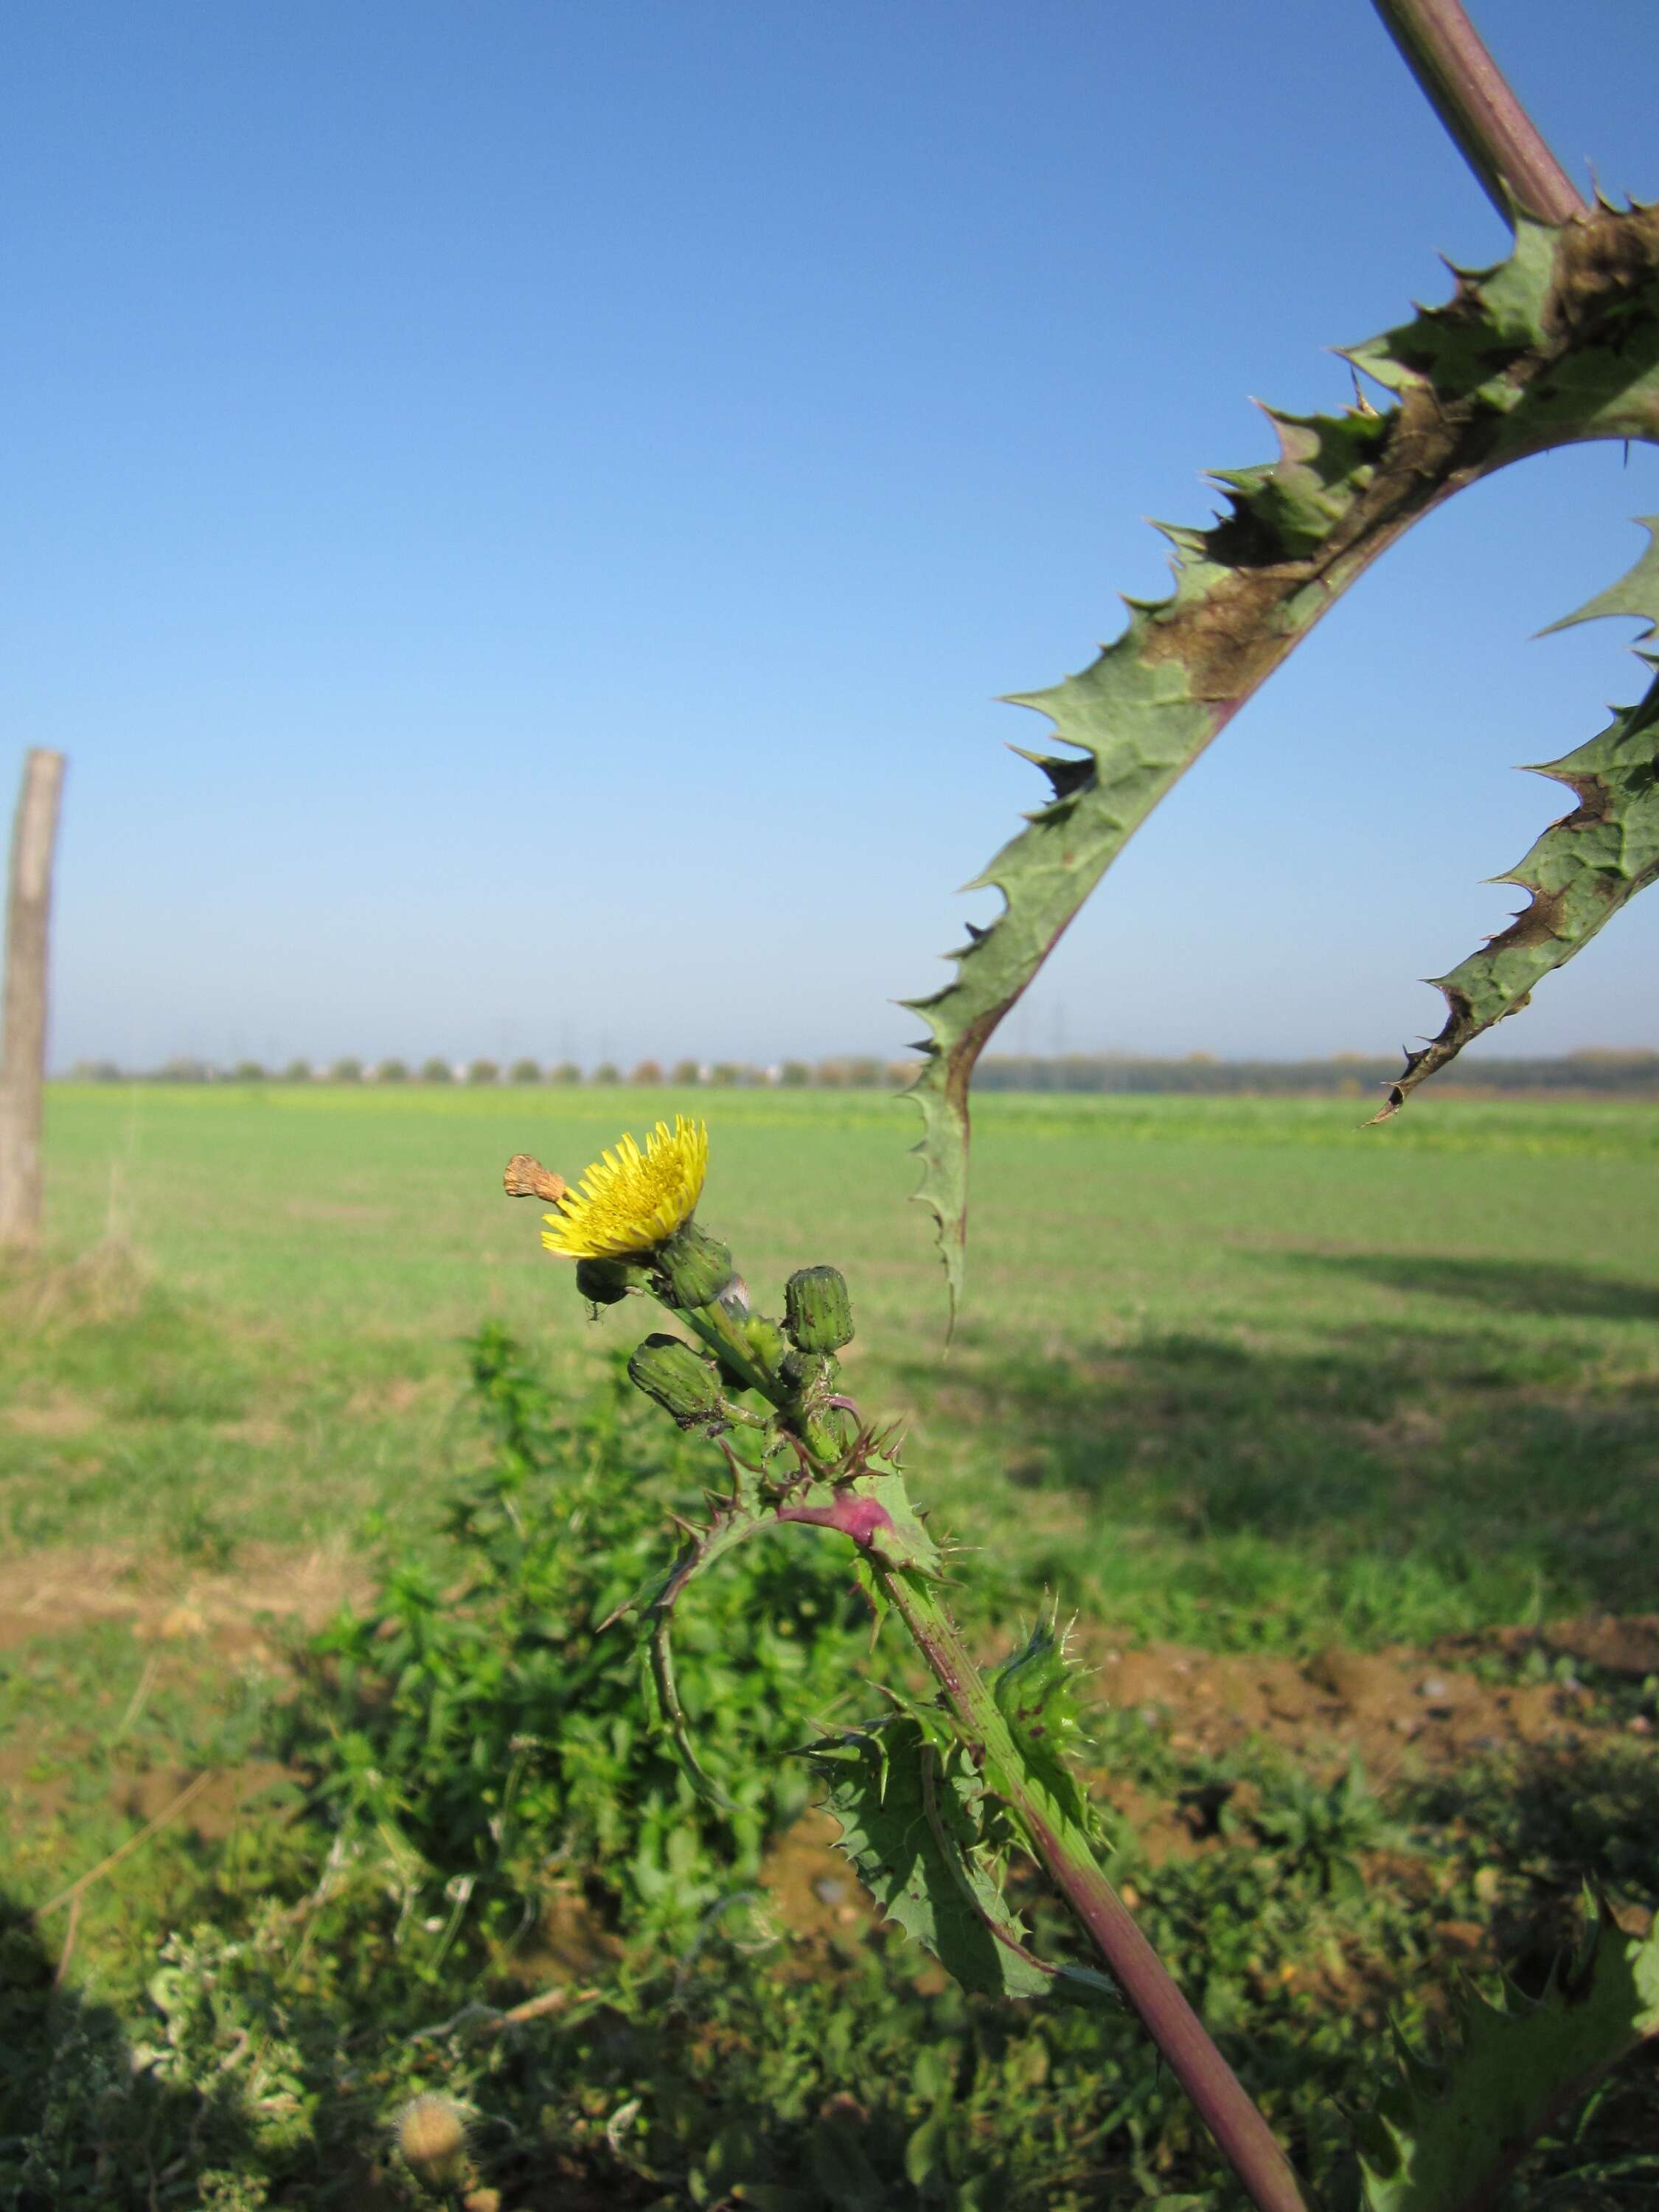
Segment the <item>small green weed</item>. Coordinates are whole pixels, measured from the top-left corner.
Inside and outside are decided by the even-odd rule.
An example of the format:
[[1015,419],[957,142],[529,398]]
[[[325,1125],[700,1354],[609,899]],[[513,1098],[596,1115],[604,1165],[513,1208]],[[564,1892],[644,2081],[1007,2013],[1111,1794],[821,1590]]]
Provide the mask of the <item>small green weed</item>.
[[1324,1783],[1288,1764],[1269,1773],[1255,1802],[1244,1809],[1223,1808],[1223,1832],[1249,1832],[1326,1896],[1358,1898],[1365,1889],[1361,1853],[1401,1846],[1404,1832],[1386,1816],[1356,1757],[1334,1781]]
[[677,1680],[718,1800],[696,1794],[657,1727],[647,1680],[629,1637],[600,1626],[647,1577],[659,1552],[665,1507],[693,1503],[707,1462],[647,1416],[619,1359],[606,1384],[572,1408],[555,1401],[504,1329],[490,1325],[471,1345],[474,1396],[488,1443],[482,1465],[459,1485],[445,1517],[448,1542],[442,1574],[398,1548],[387,1525],[381,1588],[367,1614],[344,1618],[317,1641],[308,1692],[294,1711],[287,1751],[315,1775],[318,1801],[352,1845],[390,1854],[411,1892],[439,1889],[482,1930],[498,1935],[521,1917],[550,1875],[572,1869],[633,1929],[687,1929],[732,1890],[754,1881],[765,1844],[804,1808],[810,1784],[798,1752],[854,1678],[865,1610],[847,1563],[785,1531],[750,1547],[701,1588],[678,1640]]

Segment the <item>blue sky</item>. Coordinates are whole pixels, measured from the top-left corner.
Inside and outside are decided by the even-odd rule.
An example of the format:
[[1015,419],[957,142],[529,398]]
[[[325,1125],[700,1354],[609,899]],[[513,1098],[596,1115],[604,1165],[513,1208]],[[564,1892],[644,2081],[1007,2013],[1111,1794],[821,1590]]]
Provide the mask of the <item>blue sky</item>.
[[[26,744],[71,757],[58,880],[54,1059],[492,1054],[756,1057],[898,1048],[915,1024],[890,1003],[943,980],[937,957],[994,900],[956,897],[1040,792],[1005,745],[1041,728],[996,696],[1055,680],[1120,625],[1115,593],[1160,589],[1164,548],[1139,518],[1203,519],[1202,471],[1263,456],[1252,392],[1296,409],[1343,401],[1346,372],[1330,355],[1447,289],[1437,257],[1495,258],[1504,234],[1362,0],[1194,0],[1158,11],[1083,0],[589,4],[14,1],[1,25],[7,509],[0,667],[6,803]],[[1623,623],[1532,640],[1631,563],[1659,496],[1655,455],[1600,447],[1543,459],[1462,497],[1364,580],[1160,810],[1107,880],[999,1042],[1009,1047],[1286,1054],[1388,1048],[1439,1021],[1423,985],[1507,918],[1517,895],[1486,884],[1564,805],[1510,767],[1577,744],[1641,684]],[[1477,18],[1564,161],[1611,191],[1659,196],[1659,10],[1620,1],[1486,0]],[[1658,1044],[1659,897],[1621,919],[1497,1040],[1504,1051]]]

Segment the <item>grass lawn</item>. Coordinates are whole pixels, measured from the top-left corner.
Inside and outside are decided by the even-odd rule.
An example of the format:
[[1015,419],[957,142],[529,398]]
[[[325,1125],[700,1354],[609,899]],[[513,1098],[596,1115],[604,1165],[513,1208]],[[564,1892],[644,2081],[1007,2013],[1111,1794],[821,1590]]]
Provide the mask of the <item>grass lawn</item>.
[[[1659,1571],[1649,1493],[1659,1445],[1659,1113],[1649,1107],[1421,1101],[1387,1127],[1364,1131],[1348,1103],[989,1097],[977,1110],[969,1301],[948,1355],[940,1278],[912,1187],[909,1109],[863,1094],[708,1093],[714,1160],[702,1214],[730,1240],[760,1301],[798,1264],[833,1259],[853,1281],[860,1328],[848,1370],[868,1410],[905,1413],[923,1484],[942,1517],[1028,1583],[1049,1582],[1095,1615],[1220,1645],[1421,1639],[1455,1628],[1650,1603]],[[489,1315],[526,1336],[574,1389],[635,1322],[631,1309],[589,1324],[560,1263],[540,1251],[536,1208],[499,1194],[506,1155],[526,1148],[572,1172],[619,1133],[686,1102],[646,1091],[58,1087],[50,1103],[51,1230],[58,1250],[82,1254],[112,1233],[165,1296],[94,1332],[11,1334],[0,1367],[11,1447],[1,1508],[10,1547],[131,1542],[227,1556],[246,1541],[349,1542],[377,1508],[420,1529],[459,1377],[455,1340]]]
[[[518,1338],[593,1450],[627,1465],[641,1429],[615,1395],[616,1358],[650,1325],[630,1302],[592,1320],[500,1171],[520,1149],[573,1176],[620,1133],[690,1106],[709,1119],[712,1170],[700,1217],[732,1243],[758,1308],[775,1310],[791,1268],[830,1260],[848,1275],[858,1327],[842,1387],[908,1424],[912,1489],[961,1547],[962,1605],[988,1650],[1053,1595],[1096,1671],[1091,1780],[1121,1882],[1296,2146],[1333,2141],[1390,2007],[1423,2021],[1458,1967],[1547,1959],[1589,1874],[1636,1920],[1659,1901],[1659,1108],[1423,1097],[1384,1128],[1359,1129],[1359,1102],[989,1097],[977,1106],[967,1304],[948,1351],[942,1281],[914,1186],[909,1109],[865,1093],[58,1085],[48,1097],[48,1259],[0,1280],[0,2047],[51,2055],[0,2063],[0,2201],[34,2205],[441,2203],[386,2148],[388,2117],[412,2087],[444,2088],[479,2114],[474,2212],[690,2203],[799,2212],[1234,2205],[1132,2030],[968,2008],[877,1929],[810,1818],[744,1879],[779,1924],[665,1934],[651,1867],[569,1849],[516,1934],[489,1926],[442,1838],[347,1851],[307,1797],[319,1759],[293,1752],[299,1638],[381,1578],[382,1644],[429,1683],[459,1571],[455,1498],[480,1462],[464,1343],[488,1319]],[[1611,2179],[1555,2201],[1588,2211],[1640,2203],[1659,2113],[1651,2084],[1617,2087],[1596,2121]],[[360,1746],[335,1750],[387,1835],[413,1813],[418,1776],[383,1773],[371,1700]],[[564,1995],[520,2035],[464,2025],[553,1983]],[[100,2099],[136,2079],[149,2100],[106,2129]],[[484,1633],[457,1681],[486,1698]],[[640,1482],[678,1497],[653,1445]]]

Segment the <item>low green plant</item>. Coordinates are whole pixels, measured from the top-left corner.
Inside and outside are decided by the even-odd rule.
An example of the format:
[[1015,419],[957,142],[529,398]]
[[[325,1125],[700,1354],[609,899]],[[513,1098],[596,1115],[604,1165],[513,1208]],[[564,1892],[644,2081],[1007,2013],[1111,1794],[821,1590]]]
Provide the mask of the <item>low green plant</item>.
[[1368,1785],[1357,1755],[1336,1778],[1325,1782],[1287,1765],[1274,1774],[1253,1806],[1223,1818],[1224,1825],[1244,1827],[1276,1854],[1312,1877],[1322,1893],[1353,1897],[1364,1892],[1363,1852],[1398,1846],[1402,1838],[1399,1827],[1387,1818],[1380,1802]]
[[288,1750],[313,1773],[318,1799],[351,1848],[383,1856],[410,1889],[480,1933],[499,1933],[532,1910],[552,1875],[574,1875],[630,1931],[683,1929],[757,1877],[765,1847],[806,1803],[811,1781],[799,1753],[848,1688],[868,1612],[845,1573],[815,1549],[750,1553],[690,1627],[681,1656],[680,1696],[697,1721],[709,1789],[696,1789],[654,1725],[647,1685],[626,1638],[599,1632],[648,1568],[665,1502],[690,1506],[700,1495],[693,1455],[684,1437],[648,1420],[618,1357],[604,1387],[573,1407],[556,1401],[507,1332],[491,1323],[469,1346],[473,1401],[483,1435],[480,1463],[458,1484],[445,1512],[442,1573],[410,1556],[386,1522],[382,1577],[372,1605],[340,1619],[315,1642],[308,1689],[292,1711]]

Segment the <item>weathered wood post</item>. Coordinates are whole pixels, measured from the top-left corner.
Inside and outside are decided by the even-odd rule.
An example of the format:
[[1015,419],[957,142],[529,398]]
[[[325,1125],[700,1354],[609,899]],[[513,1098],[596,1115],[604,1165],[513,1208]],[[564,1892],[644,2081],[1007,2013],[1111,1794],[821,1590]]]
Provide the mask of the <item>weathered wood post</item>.
[[47,978],[52,875],[65,757],[55,751],[33,748],[26,757],[12,841],[5,942],[3,1011],[0,1017],[0,1250],[35,1250],[41,1242],[43,1189],[41,1166],[42,1107],[47,1020]]

